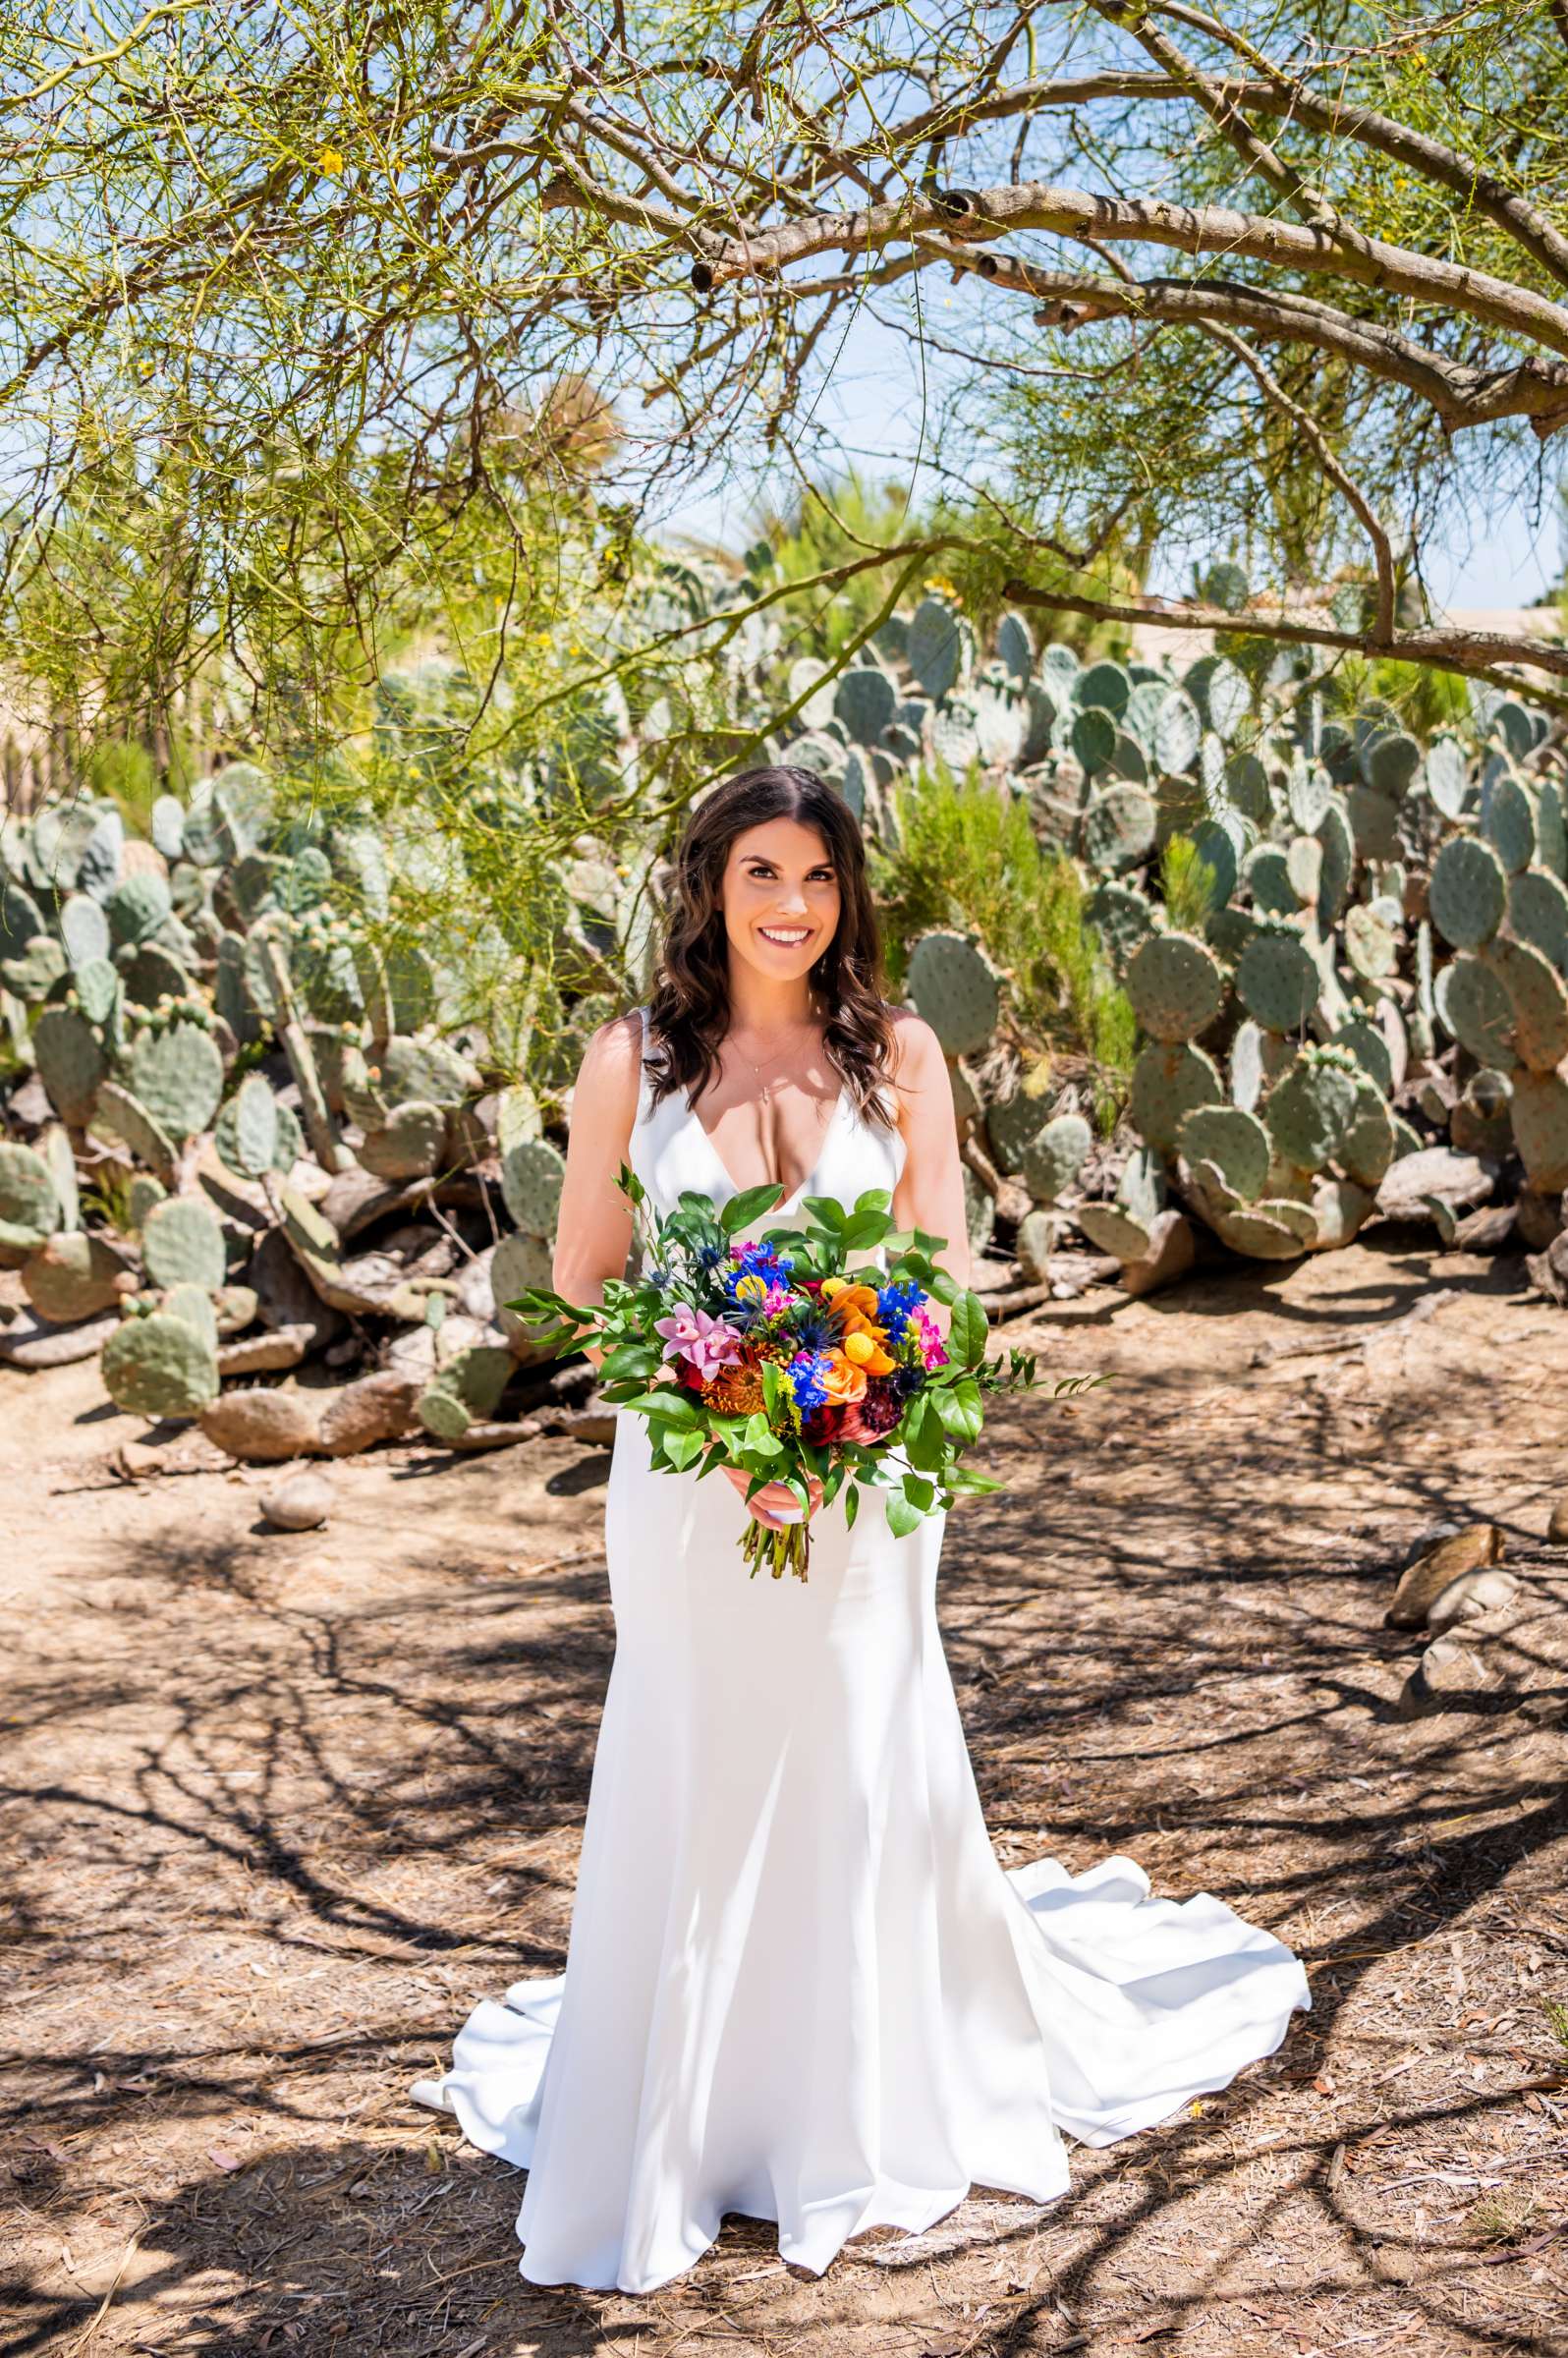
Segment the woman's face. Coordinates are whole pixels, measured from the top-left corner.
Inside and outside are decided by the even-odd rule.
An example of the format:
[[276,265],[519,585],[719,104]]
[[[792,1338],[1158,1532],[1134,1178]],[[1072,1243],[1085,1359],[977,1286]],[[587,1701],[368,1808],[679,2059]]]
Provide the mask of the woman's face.
[[788,981],[805,976],[833,939],[840,914],[840,884],[828,848],[815,829],[783,814],[742,832],[731,845],[721,889],[727,938],[734,953],[773,980]]

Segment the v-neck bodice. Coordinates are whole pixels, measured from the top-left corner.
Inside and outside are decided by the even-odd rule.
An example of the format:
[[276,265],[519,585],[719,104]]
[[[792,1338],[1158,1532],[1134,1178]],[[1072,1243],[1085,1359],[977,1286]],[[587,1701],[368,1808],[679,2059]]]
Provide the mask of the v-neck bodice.
[[[684,1090],[672,1092],[654,1107],[650,1081],[644,1068],[627,1159],[660,1215],[673,1210],[680,1195],[689,1190],[707,1195],[718,1207],[740,1193]],[[867,1122],[842,1085],[825,1128],[815,1163],[799,1186],[764,1216],[774,1222],[795,1212],[808,1195],[827,1195],[849,1207],[867,1188],[896,1189],[904,1164],[907,1144],[896,1129],[886,1133]],[[644,1057],[648,1039],[648,1012],[640,1007]],[[891,1083],[882,1084],[885,1101],[895,1110]]]

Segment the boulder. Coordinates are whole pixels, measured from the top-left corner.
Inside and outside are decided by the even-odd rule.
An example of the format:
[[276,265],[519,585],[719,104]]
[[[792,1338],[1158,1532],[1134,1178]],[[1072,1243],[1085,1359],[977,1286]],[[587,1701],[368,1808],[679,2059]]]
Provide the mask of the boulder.
[[1462,1574],[1439,1593],[1428,1607],[1426,1618],[1427,1626],[1434,1635],[1443,1634],[1454,1625],[1501,1612],[1516,1597],[1519,1585],[1513,1574],[1494,1568]]
[[1407,1720],[1440,1712],[1459,1696],[1482,1692],[1488,1684],[1487,1673],[1480,1659],[1454,1637],[1440,1637],[1429,1643],[1402,1690],[1397,1707],[1399,1717]]
[[1428,1222],[1432,1215],[1424,1198],[1435,1197],[1457,1214],[1490,1200],[1499,1168],[1495,1159],[1437,1146],[1399,1157],[1388,1170],[1378,1190],[1375,1208],[1379,1217]]
[[331,1484],[319,1474],[307,1472],[289,1478],[264,1491],[259,1498],[260,1513],[267,1522],[282,1531],[299,1532],[321,1528],[329,1518],[334,1501]]
[[1500,1562],[1504,1549],[1504,1535],[1499,1525],[1480,1523],[1449,1533],[1420,1546],[1402,1574],[1385,1617],[1386,1627],[1422,1627],[1433,1602],[1450,1585],[1464,1576]]
[[417,1426],[417,1403],[422,1387],[418,1379],[395,1369],[386,1369],[349,1383],[331,1395],[320,1422],[319,1446],[329,1457],[354,1455],[386,1440],[402,1437]]
[[274,1388],[242,1389],[224,1393],[199,1413],[198,1422],[206,1437],[234,1457],[245,1462],[284,1461],[315,1452],[318,1446],[318,1398],[287,1385]]

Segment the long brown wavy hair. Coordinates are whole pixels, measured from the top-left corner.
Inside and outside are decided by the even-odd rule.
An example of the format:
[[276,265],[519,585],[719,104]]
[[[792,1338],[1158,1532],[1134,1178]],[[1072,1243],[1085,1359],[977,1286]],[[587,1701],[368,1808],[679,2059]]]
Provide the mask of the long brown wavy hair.
[[692,813],[676,854],[673,891],[648,1002],[650,1044],[645,1063],[654,1104],[679,1088],[696,1098],[719,1070],[719,1049],[730,1028],[729,952],[722,906],[722,885],[732,844],[741,833],[779,816],[789,816],[822,836],[840,887],[840,915],[833,938],[810,969],[810,986],[823,1026],[823,1050],[864,1118],[891,1130],[895,1117],[878,1093],[888,1079],[893,1041],[892,1012],[885,998],[880,934],[867,878],[865,846],[857,820],[843,797],[812,771],[769,765],[740,773],[715,788]]

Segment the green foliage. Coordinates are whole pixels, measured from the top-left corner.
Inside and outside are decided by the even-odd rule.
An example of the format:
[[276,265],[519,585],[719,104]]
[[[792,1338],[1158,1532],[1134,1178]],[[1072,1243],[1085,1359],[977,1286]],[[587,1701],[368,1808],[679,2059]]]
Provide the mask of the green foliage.
[[1160,887],[1167,919],[1173,929],[1185,932],[1202,932],[1214,906],[1218,881],[1215,869],[1204,859],[1196,843],[1189,837],[1175,833],[1167,839],[1159,864]]
[[959,782],[939,766],[935,773],[899,787],[895,801],[897,848],[873,851],[873,874],[882,912],[891,982],[902,989],[908,945],[928,929],[951,926],[974,931],[1011,980],[1006,997],[1015,1020],[1036,1042],[1081,1053],[1114,1073],[1129,1072],[1137,1027],[1126,998],[1109,979],[1094,929],[1085,916],[1086,886],[1071,858],[1039,841],[1026,801],[970,778]]

